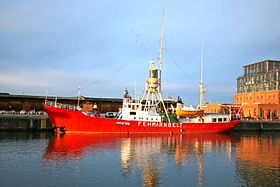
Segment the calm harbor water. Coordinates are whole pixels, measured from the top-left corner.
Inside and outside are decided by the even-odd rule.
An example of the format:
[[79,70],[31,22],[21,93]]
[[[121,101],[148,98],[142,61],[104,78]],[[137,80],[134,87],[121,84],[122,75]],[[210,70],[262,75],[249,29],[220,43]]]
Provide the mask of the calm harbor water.
[[0,176],[1,186],[109,186],[225,186],[280,186],[280,133],[235,134],[233,135],[211,134],[158,135],[136,134],[73,134],[57,135],[50,133],[14,133],[0,132]]

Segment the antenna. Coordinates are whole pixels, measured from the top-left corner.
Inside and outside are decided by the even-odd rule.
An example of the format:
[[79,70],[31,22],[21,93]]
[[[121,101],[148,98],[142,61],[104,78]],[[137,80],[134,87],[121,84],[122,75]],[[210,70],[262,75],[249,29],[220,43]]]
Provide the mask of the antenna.
[[55,102],[54,107],[57,107],[57,95],[55,98]]
[[162,12],[161,28],[160,40],[160,44],[159,59],[160,66],[159,73],[160,73],[159,76],[159,91],[161,94],[161,88],[162,84],[161,86],[162,82],[161,84],[162,80],[162,61],[163,45],[163,40],[164,24],[164,8]]
[[134,80],[134,90],[135,98],[134,96],[135,100],[137,96],[137,89],[136,80]]
[[45,100],[45,105],[47,105],[48,93],[48,89],[46,89]]
[[78,99],[77,104],[77,109],[79,109],[80,101],[80,87],[78,87],[78,96],[77,101]]

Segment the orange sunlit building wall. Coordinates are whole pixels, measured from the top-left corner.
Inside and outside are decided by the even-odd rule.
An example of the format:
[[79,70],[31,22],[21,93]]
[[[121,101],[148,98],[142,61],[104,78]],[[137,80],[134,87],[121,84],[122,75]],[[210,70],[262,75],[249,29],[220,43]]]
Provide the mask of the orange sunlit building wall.
[[250,93],[240,94],[236,94],[234,98],[234,103],[236,104],[240,104],[242,108],[242,116],[246,118],[263,119],[274,119],[278,118],[279,120],[279,90],[275,90],[273,91],[262,92]]
[[237,78],[237,92],[234,98],[234,104],[239,104],[242,108],[241,117],[246,118],[255,119],[274,120],[279,119],[280,101],[279,103],[280,92],[279,81],[279,77],[280,61],[275,61],[267,60],[256,63],[244,66],[244,75]]

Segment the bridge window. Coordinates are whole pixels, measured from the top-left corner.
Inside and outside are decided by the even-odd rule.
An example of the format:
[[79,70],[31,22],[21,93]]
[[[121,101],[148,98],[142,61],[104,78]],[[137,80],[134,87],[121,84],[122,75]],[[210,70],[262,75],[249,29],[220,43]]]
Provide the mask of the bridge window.
[[217,122],[217,119],[216,118],[212,118],[212,122]]
[[136,112],[130,112],[130,115],[136,115]]
[[224,118],[225,123],[227,120],[227,118]]
[[222,122],[224,120],[222,118],[218,118],[218,122]]

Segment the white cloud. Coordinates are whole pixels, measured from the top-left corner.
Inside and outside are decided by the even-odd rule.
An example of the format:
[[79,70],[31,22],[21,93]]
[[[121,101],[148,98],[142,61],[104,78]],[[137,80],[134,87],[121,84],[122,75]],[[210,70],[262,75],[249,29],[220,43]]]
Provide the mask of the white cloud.
[[40,87],[46,87],[51,86],[51,83],[40,79],[38,73],[32,73],[32,75],[28,74],[16,73],[9,74],[8,73],[4,74],[1,74],[0,77],[0,83],[1,85],[18,86],[23,86]]
[[[49,69],[43,68],[45,69],[37,68],[27,68],[29,69],[18,70],[10,72],[2,72],[0,75],[0,84],[2,88],[5,87],[19,87],[28,89],[32,88],[34,89],[38,88],[43,89],[49,88],[56,89],[60,88],[65,89],[76,79],[86,79],[86,76],[80,75],[76,75],[66,72],[62,70],[53,69]],[[72,88],[68,88],[69,90]]]

